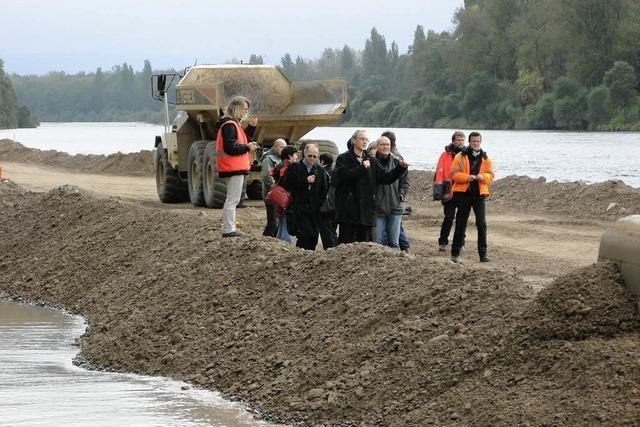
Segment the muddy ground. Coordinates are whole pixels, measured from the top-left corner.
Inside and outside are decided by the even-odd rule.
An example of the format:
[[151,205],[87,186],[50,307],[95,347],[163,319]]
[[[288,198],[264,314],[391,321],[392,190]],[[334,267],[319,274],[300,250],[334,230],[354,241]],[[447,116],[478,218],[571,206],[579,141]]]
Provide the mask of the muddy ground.
[[128,193],[102,186],[89,193],[82,184],[96,181],[95,175],[67,174],[67,186],[57,186],[66,174],[59,170],[49,170],[55,181],[33,164],[10,163],[4,174],[20,178],[0,184],[0,292],[9,297],[64,307],[85,316],[91,327],[82,339],[82,359],[104,369],[169,376],[223,391],[228,397],[242,400],[267,419],[311,425],[413,426],[434,425],[627,425],[640,423],[640,323],[636,298],[628,293],[614,265],[594,264],[600,235],[607,223],[628,213],[640,213],[640,191],[615,181],[589,186],[579,183],[548,183],[521,177],[509,177],[496,181],[488,210],[490,264],[480,264],[474,251],[476,230],[470,225],[462,266],[453,264],[435,245],[442,209],[429,200],[430,174],[414,171],[411,203],[415,213],[404,221],[413,245],[409,254],[399,255],[373,244],[355,244],[317,252],[302,251],[261,235],[264,217],[262,205],[252,201],[238,214],[251,238],[220,239],[220,211],[161,204],[152,199],[153,183],[131,179]]

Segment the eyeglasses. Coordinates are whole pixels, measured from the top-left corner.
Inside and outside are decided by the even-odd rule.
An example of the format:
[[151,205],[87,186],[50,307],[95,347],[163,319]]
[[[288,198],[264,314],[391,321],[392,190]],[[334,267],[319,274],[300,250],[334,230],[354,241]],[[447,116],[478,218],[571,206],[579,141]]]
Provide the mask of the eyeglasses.
[[318,157],[317,155],[307,154],[307,157],[313,158],[317,158]]

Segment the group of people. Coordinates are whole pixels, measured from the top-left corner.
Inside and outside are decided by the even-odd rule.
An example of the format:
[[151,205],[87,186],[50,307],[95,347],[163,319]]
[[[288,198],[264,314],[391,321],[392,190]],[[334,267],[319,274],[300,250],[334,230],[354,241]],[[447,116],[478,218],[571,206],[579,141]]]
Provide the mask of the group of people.
[[[284,140],[276,140],[271,149],[264,154],[262,159],[263,181],[263,195],[267,194],[276,182],[291,193],[291,205],[284,211],[265,199],[265,208],[267,212],[267,223],[263,234],[291,242],[290,235],[296,235],[296,246],[314,251],[320,239],[325,250],[338,244],[372,240],[400,251],[399,242],[403,209],[402,204],[409,187],[406,162],[399,156],[392,153],[392,145],[389,136],[380,136],[376,142],[378,149],[372,156],[368,150],[369,139],[365,131],[359,130],[354,133],[347,143],[347,151],[339,155],[334,162],[333,157],[327,153],[320,155],[318,145],[311,143],[305,144],[300,160],[295,162],[295,147],[287,146]],[[389,133],[394,140],[396,135]]]
[[[263,234],[290,242],[292,234],[296,236],[296,247],[314,251],[320,239],[325,250],[340,244],[374,241],[398,251],[409,249],[409,241],[402,226],[402,218],[405,211],[403,204],[409,190],[408,164],[398,152],[395,133],[387,130],[371,144],[366,131],[358,129],[347,142],[347,150],[334,159],[329,153],[320,154],[318,145],[311,143],[304,145],[301,155],[294,146],[288,145],[284,139],[277,139],[262,158],[263,189],[267,221]],[[482,137],[477,131],[469,134],[469,145],[465,147],[465,134],[459,131],[453,134],[451,142],[440,156],[433,183],[446,184],[447,192],[442,198],[444,217],[438,242],[440,251],[446,251],[454,218],[456,223],[451,250],[451,260],[458,263],[465,241],[467,221],[472,208],[475,214],[478,231],[478,253],[482,262],[488,262],[484,200],[489,194],[489,186],[494,178],[492,161],[481,148]],[[250,170],[250,154],[259,146],[250,140],[258,121],[252,118],[245,130],[240,125],[240,121],[249,111],[249,101],[242,97],[235,97],[230,101],[226,115],[217,123],[216,158],[219,176],[227,178],[227,196],[223,209],[223,237],[236,237],[245,235],[235,227],[235,210],[241,198],[243,178]],[[276,183],[291,192],[290,205],[284,210],[266,200],[266,195]]]

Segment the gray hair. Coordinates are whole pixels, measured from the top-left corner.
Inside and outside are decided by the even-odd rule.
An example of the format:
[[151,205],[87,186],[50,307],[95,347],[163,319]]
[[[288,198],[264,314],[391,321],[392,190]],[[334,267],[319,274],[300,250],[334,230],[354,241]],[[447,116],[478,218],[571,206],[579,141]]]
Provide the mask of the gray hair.
[[250,106],[248,99],[242,96],[236,96],[231,99],[226,109],[226,114],[236,121],[240,121],[242,119],[243,115],[240,110],[245,107],[245,103],[248,109]]
[[315,147],[319,154],[319,149],[317,145],[313,143],[309,143],[304,146],[303,154],[307,155],[306,154],[308,153],[309,147]]
[[364,133],[367,131],[363,130],[356,130],[353,134],[351,138],[352,140],[356,140],[358,137],[360,133]]

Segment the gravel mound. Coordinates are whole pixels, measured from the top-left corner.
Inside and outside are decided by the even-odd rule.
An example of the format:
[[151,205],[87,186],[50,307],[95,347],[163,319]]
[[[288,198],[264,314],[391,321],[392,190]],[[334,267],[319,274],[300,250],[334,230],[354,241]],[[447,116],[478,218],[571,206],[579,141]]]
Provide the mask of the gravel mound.
[[40,165],[76,172],[98,174],[130,176],[151,176],[153,172],[153,152],[149,150],[142,150],[138,153],[125,154],[121,153],[106,155],[70,155],[66,153],[53,150],[43,150],[28,148],[18,142],[3,138],[0,142],[0,160]]
[[[548,182],[543,178],[534,179],[529,177],[513,175],[498,179],[491,185],[491,195],[487,202],[489,207],[493,206],[506,210],[518,212],[535,212],[548,215],[585,219],[614,220],[627,215],[640,214],[640,190],[629,186],[618,180],[602,182],[589,185],[581,182],[563,183],[556,181]],[[424,203],[432,202],[432,187],[433,173],[422,171],[410,171],[411,189],[409,195],[409,203],[413,202]]]
[[27,193],[1,183],[0,196],[14,205],[0,204],[0,293],[68,308],[85,316],[91,326],[82,340],[82,358],[103,369],[169,376],[223,391],[226,396],[243,400],[270,420],[311,425],[530,425],[623,424],[640,416],[637,394],[640,374],[636,359],[640,345],[635,300],[621,287],[619,274],[611,264],[596,265],[560,278],[538,296],[512,272],[493,269],[473,269],[419,256],[396,255],[388,249],[368,244],[345,245],[326,252],[302,251],[270,238],[220,239],[220,226],[198,210],[172,211],[126,204],[116,199],[97,199],[72,187],[58,188],[44,194]]

